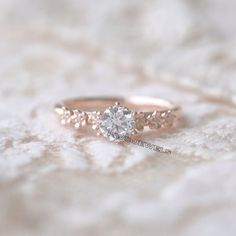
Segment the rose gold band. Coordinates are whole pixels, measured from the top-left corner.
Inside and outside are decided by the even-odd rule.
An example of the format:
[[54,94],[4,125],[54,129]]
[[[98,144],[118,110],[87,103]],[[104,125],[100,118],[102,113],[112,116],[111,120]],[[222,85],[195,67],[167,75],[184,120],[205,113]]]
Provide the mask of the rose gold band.
[[135,125],[135,132],[143,131],[144,127],[149,127],[151,129],[168,128],[174,125],[175,121],[180,117],[180,108],[176,106],[168,101],[157,98],[152,97],[134,96],[135,97],[119,98],[113,97],[109,98],[105,97],[83,98],[67,100],[63,101],[61,104],[57,104],[55,108],[56,113],[59,115],[61,123],[64,125],[68,124],[72,125],[76,128],[87,126],[92,126],[93,129],[98,129],[98,125],[100,117],[102,113],[107,107],[117,104],[127,107],[132,111],[134,115]]

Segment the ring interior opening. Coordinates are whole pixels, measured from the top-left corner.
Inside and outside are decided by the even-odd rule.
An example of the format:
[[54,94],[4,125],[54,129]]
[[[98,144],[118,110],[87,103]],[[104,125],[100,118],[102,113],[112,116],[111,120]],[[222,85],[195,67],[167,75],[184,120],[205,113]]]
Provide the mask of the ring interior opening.
[[69,109],[78,109],[88,111],[101,111],[111,106],[114,106],[116,102],[119,102],[121,106],[124,106],[135,111],[139,111],[150,112],[154,110],[160,110],[173,109],[174,107],[172,104],[167,101],[160,99],[148,97],[131,97],[126,99],[122,98],[90,98],[78,99],[68,100],[64,102],[64,106]]

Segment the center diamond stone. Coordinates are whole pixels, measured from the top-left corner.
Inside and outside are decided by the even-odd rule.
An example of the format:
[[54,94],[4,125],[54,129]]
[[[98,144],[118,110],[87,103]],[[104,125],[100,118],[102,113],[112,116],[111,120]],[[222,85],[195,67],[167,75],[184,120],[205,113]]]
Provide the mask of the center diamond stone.
[[135,125],[133,114],[128,108],[121,106],[115,105],[115,106],[107,108],[101,116],[101,118],[99,124],[100,130],[104,137],[108,138],[111,141],[120,141],[126,137],[130,136],[133,133],[134,129],[134,123]]

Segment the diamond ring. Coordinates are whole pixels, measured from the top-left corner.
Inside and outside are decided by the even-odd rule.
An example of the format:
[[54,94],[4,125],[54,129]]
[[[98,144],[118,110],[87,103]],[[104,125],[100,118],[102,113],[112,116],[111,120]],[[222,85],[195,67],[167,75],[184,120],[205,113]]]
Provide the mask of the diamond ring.
[[86,127],[90,127],[95,130],[97,135],[102,135],[111,141],[122,141],[124,137],[130,137],[148,128],[153,129],[169,128],[173,126],[180,116],[180,108],[176,106],[168,101],[153,97],[133,96],[135,97],[121,98],[83,98],[66,100],[55,106],[55,111],[59,116],[60,121],[62,125],[72,126],[77,129],[80,129]]

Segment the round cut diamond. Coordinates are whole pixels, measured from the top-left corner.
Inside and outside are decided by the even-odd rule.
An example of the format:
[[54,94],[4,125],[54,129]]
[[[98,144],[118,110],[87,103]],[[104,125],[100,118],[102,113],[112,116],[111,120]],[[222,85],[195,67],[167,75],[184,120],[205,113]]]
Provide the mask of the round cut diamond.
[[101,133],[104,134],[102,135],[112,141],[117,140],[115,141],[120,141],[126,137],[130,136],[133,133],[135,124],[133,114],[128,108],[122,106],[118,106],[116,105],[114,106],[109,108],[105,110],[101,117],[99,125]]

